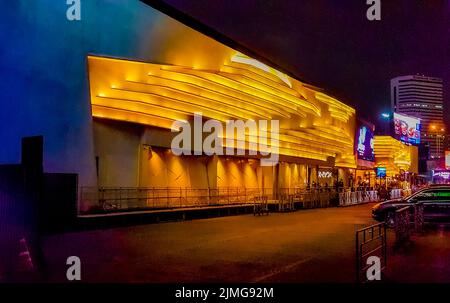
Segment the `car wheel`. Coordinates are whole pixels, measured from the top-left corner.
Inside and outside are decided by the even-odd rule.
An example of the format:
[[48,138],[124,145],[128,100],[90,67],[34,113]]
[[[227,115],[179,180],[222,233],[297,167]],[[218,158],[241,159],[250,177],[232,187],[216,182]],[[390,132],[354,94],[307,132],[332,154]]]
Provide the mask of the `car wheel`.
[[385,223],[387,227],[392,228],[395,226],[395,212],[391,211],[388,211],[386,214],[385,219]]

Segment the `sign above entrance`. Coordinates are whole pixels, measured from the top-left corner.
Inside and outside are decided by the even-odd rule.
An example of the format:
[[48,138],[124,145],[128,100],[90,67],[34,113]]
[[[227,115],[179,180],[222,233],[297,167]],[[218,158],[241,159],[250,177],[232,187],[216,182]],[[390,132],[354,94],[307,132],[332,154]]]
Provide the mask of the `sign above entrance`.
[[318,177],[321,178],[332,178],[333,176],[332,172],[330,171],[319,171],[318,173]]
[[377,167],[377,177],[386,177],[386,167]]

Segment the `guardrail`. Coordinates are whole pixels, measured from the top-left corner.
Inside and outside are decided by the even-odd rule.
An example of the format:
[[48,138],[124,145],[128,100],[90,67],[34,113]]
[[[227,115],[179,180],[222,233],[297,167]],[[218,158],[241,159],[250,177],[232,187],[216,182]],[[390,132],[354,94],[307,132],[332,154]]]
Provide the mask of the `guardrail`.
[[392,189],[390,193],[390,199],[395,199],[404,197],[409,195],[413,192],[412,191],[411,189]]
[[374,202],[379,200],[378,193],[377,191],[358,191],[352,192],[348,191],[348,192],[339,193],[339,205],[342,206],[346,206],[351,205],[368,202]]
[[333,206],[331,203],[332,199],[336,198],[337,196],[336,192],[329,190],[308,190],[306,191],[298,192],[294,194],[288,195],[292,198],[292,203],[297,203],[301,204],[301,208],[321,208]]
[[88,187],[81,188],[80,198],[81,202],[88,203],[92,205],[98,204],[104,211],[111,211],[125,209],[155,209],[172,208],[193,207],[221,205],[227,205],[253,203],[255,196],[266,196],[272,200],[272,188],[244,188],[232,187],[212,189],[176,188],[175,187],[157,188],[113,188],[101,187],[102,188]]
[[356,231],[356,282],[367,282],[367,270],[371,267],[367,263],[369,257],[375,256],[380,258],[380,270],[383,271],[387,264],[387,239],[386,226],[384,222],[375,224]]
[[280,212],[285,211],[291,211],[295,210],[294,203],[295,199],[295,195],[290,195],[282,194],[281,197],[278,202],[278,209]]
[[424,205],[421,203],[417,203],[411,206],[406,206],[400,209],[396,210],[395,215],[395,237],[396,235],[395,246],[397,247],[401,246],[410,241],[410,237],[413,232],[419,233],[423,233],[424,229],[424,222],[423,213]]
[[335,188],[305,189],[280,188],[276,197],[273,188],[221,187],[216,189],[202,188],[162,187],[143,188],[135,187],[81,187],[80,192],[80,200],[81,204],[97,205],[101,211],[112,211],[136,209],[157,209],[178,208],[248,204],[253,203],[256,196],[267,196],[268,200],[277,202],[280,211],[289,210],[294,210],[294,205],[298,205],[302,208],[320,208],[339,205],[343,206],[378,200],[378,195],[376,191],[337,192]]
[[254,199],[254,215],[265,215],[263,214],[269,215],[268,202],[267,196],[255,196]]
[[411,220],[410,216],[411,206],[407,206],[400,209],[396,210],[395,215],[395,234],[396,238],[395,245],[398,246],[410,240],[410,224]]
[[423,233],[424,231],[424,207],[423,203],[416,203],[414,206],[414,222],[415,232],[418,233]]

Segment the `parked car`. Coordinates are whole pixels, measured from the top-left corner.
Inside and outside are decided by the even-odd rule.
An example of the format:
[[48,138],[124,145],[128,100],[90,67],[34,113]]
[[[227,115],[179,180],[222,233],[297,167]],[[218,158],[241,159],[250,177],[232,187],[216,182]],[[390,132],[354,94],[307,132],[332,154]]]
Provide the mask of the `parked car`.
[[[393,227],[395,224],[395,211],[406,206],[412,206],[416,203],[422,202],[424,206],[424,222],[450,222],[450,185],[438,185],[436,186],[431,186],[423,188],[416,192],[406,197],[390,200],[376,204],[372,209],[372,217],[378,221],[385,221],[388,227]],[[410,211],[414,211],[412,207]]]

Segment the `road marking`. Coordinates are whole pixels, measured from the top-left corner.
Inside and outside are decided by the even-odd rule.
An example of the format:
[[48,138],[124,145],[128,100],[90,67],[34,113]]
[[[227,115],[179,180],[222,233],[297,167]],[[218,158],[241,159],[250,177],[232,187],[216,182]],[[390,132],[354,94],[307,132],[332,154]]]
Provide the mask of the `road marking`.
[[265,280],[271,277],[279,274],[284,272],[288,272],[297,266],[305,263],[313,259],[312,257],[308,257],[287,265],[281,268],[263,276],[257,278],[252,281],[252,282],[257,283]]

